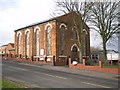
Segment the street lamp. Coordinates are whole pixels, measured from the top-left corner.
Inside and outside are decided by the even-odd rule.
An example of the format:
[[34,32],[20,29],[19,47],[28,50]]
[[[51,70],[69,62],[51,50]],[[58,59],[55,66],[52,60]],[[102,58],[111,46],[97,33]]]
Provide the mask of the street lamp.
[[120,33],[119,29],[117,33],[118,41],[118,48],[119,58],[119,62],[120,60]]
[[[120,60],[120,29],[119,27],[116,34],[118,38],[118,48],[119,58],[119,62]],[[120,26],[120,9],[118,9],[117,19],[118,21],[118,26]],[[119,6],[120,8],[120,3]]]

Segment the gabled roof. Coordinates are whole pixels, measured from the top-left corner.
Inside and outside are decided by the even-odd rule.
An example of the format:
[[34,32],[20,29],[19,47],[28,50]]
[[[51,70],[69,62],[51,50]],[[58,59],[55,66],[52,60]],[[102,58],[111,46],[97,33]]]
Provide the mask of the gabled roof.
[[8,49],[8,51],[15,51],[14,47],[13,49]]
[[107,53],[118,53],[118,51],[112,50],[107,50]]
[[[103,50],[98,50],[96,51],[91,51],[91,53],[103,53]],[[118,51],[112,50],[107,50],[107,53],[118,53]]]
[[[16,30],[14,30],[15,32],[20,30],[34,26],[45,23],[52,21],[55,21],[53,20],[57,21],[57,19],[61,17],[66,16],[73,13],[81,15],[79,12],[73,11],[73,12],[65,14],[61,16],[56,17],[46,20],[44,20],[44,21],[31,24],[22,28],[20,28]],[[85,25],[89,28],[86,24]]]
[[27,28],[41,24],[55,20],[54,19],[53,17],[52,19],[46,20],[45,20],[41,22],[34,23],[24,27],[20,28],[16,30],[14,30],[14,32]]
[[3,45],[0,47],[5,47],[9,45],[7,44]]
[[2,47],[6,47],[10,44],[14,49],[14,43],[9,43],[1,46]]
[[14,48],[14,43],[9,43],[13,48]]

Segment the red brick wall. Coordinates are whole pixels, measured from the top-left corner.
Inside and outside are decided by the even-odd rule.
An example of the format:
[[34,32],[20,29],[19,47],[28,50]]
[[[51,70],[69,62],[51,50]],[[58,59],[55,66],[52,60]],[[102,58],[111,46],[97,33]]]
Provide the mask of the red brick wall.
[[11,53],[14,54],[14,51],[9,51],[7,50],[12,49],[14,48],[10,45],[12,44],[8,44],[8,46],[6,48],[6,52],[7,54]]
[[[46,38],[46,33],[47,33],[45,29],[45,27],[48,23],[43,24],[45,25],[39,25],[27,28],[23,30],[16,31],[15,34],[15,53],[17,56],[17,33],[20,31],[22,33],[21,46],[21,53],[22,57],[25,57],[26,53],[26,49],[24,48],[26,48],[25,43],[25,39],[26,41],[25,36],[25,32],[28,28],[30,31],[30,56],[35,56],[36,54],[36,45],[35,40],[36,42],[35,35],[37,33],[34,32],[34,28],[38,26],[40,29],[40,47],[38,48],[46,50],[45,51],[45,56],[47,53]],[[56,56],[56,23],[52,22],[49,22],[49,24],[51,24],[53,28],[52,29],[52,37],[51,35],[52,41],[51,45],[52,47],[52,56]]]
[[[101,68],[101,66],[86,66],[83,64],[78,64],[74,66],[75,65],[71,64],[71,59],[69,59],[69,67],[71,68],[85,70],[96,71],[101,72],[114,74],[118,74],[118,70],[120,70],[120,69],[117,68]],[[119,68],[120,68],[120,62],[119,64]]]
[[[75,40],[72,39],[73,35],[73,31],[72,30],[73,26],[73,22],[71,18],[74,18],[77,22],[79,18],[80,22],[77,24],[79,24],[81,28],[81,33],[83,29],[87,29],[86,30],[88,34],[87,35],[87,41],[86,39],[87,46],[86,44],[87,48],[86,46],[87,53],[86,51],[87,56],[91,57],[90,56],[90,36],[89,32],[90,34],[89,29],[85,23],[80,19],[81,17],[76,15],[75,13],[70,13],[72,14],[68,14],[61,17],[57,18],[58,22],[57,23],[57,32],[58,30],[57,35],[57,58],[60,54],[60,49],[61,45],[59,44],[60,42],[59,38],[60,39],[59,35],[60,35],[59,29],[60,30],[59,28],[61,23],[62,24],[64,21],[66,23],[67,29],[66,31],[65,29],[65,56],[70,56],[71,58],[71,46],[72,48],[73,44],[77,44],[77,47],[78,45],[79,47],[78,42],[79,41]],[[80,40],[82,36],[82,35],[83,34],[79,33],[80,35]],[[82,43],[81,41],[80,43]],[[60,22],[61,21],[63,22]]]

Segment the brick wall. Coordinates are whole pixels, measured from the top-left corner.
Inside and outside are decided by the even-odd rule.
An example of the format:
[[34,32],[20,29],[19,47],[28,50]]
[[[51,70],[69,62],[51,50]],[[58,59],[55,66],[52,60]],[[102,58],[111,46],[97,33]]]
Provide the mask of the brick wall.
[[[47,31],[46,33],[45,27],[48,23],[43,24],[45,25],[38,25],[31,27],[21,30],[15,32],[15,53],[17,56],[18,49],[17,44],[18,46],[17,40],[18,36],[17,38],[17,33],[20,32],[22,33],[21,44],[20,48],[21,46],[21,56],[24,57],[25,57],[26,53],[26,44],[25,46],[26,42],[25,44],[26,41],[25,36],[26,38],[25,33],[25,32],[28,28],[30,31],[30,45],[29,43],[30,46],[30,50],[29,48],[30,52],[30,56],[36,56],[36,45],[35,41],[36,41],[35,35],[36,33],[34,31],[35,28],[38,27],[40,28],[40,42],[39,40],[40,44],[39,48],[41,49],[44,49],[45,51],[45,53],[43,54],[47,55],[47,48],[46,44],[47,40],[46,41],[47,36],[46,38]],[[52,29],[52,37],[51,35],[52,41],[51,45],[52,47],[52,56],[56,56],[56,26],[54,22],[49,22],[49,24],[51,24],[53,28]]]
[[[103,62],[99,61],[99,66],[87,66],[85,65],[85,61],[83,59],[83,64],[79,64],[75,65],[71,64],[71,58],[69,58],[69,68],[79,69],[83,70],[87,70],[94,71],[107,73],[116,74],[120,74],[120,61],[118,64],[119,68],[102,68],[102,63]],[[119,71],[118,72],[118,70],[119,70]]]
[[[60,41],[60,27],[59,29],[60,24],[62,24],[64,22],[66,24],[67,28],[67,30],[65,30],[65,41],[64,45],[65,43],[65,48],[64,55],[66,56],[70,56],[71,58],[71,52],[72,54],[71,49],[71,47],[75,44],[79,47],[78,41],[73,39],[73,30],[72,30],[74,26],[73,21],[71,18],[74,18],[74,20],[78,21],[79,18],[80,22],[77,24],[79,24],[81,28],[80,32],[81,30],[81,33],[79,33],[80,37],[80,39],[82,39],[81,36],[82,38],[82,33],[83,29],[86,29],[87,33],[88,33],[86,37],[86,51],[87,49],[86,55],[90,57],[90,33],[89,35],[90,32],[88,27],[81,19],[80,15],[78,16],[74,13],[70,13],[72,14],[68,14],[58,18],[57,19],[58,23],[57,21],[57,32],[58,30],[57,35],[57,57],[61,54],[60,51],[61,53],[60,46],[61,48]],[[80,56],[76,57],[76,58],[80,58],[78,57]],[[79,42],[82,43],[84,42]],[[61,20],[62,22],[60,22]],[[78,54],[79,56],[79,53]]]

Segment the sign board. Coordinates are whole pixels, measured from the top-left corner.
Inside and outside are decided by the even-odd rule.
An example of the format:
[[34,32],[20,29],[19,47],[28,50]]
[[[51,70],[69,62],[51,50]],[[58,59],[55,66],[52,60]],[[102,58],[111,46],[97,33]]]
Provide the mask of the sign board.
[[47,61],[51,61],[50,57],[49,59],[48,57]]
[[44,49],[40,49],[40,55],[44,55]]
[[79,63],[77,61],[73,61],[72,63],[73,65],[77,65]]

